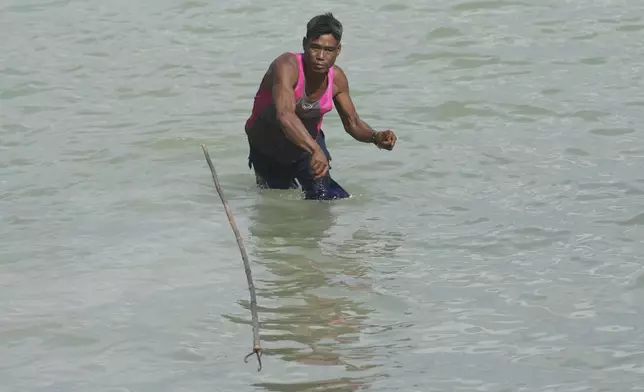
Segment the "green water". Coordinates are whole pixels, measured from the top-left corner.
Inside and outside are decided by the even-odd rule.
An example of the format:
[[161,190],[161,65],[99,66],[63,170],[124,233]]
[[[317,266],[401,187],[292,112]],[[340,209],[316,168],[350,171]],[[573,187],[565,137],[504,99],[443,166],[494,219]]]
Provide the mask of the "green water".
[[[644,3],[640,1],[368,1],[315,4],[282,1],[222,2],[167,0],[130,2],[2,0],[0,4],[0,332],[0,391],[29,391],[630,391],[644,388],[644,322],[641,299],[644,294],[644,175],[643,110]],[[305,24],[312,15],[331,10],[345,25],[344,47],[338,62],[348,76],[359,115],[377,129],[393,128],[400,139],[392,153],[352,141],[333,112],[324,121],[335,179],[354,195],[350,200],[330,203],[301,202],[298,192],[258,191],[247,165],[247,145],[243,130],[257,86],[268,63],[282,52],[299,50]],[[252,347],[248,293],[241,258],[199,144],[206,142],[253,262],[265,356],[263,372],[242,360]]]

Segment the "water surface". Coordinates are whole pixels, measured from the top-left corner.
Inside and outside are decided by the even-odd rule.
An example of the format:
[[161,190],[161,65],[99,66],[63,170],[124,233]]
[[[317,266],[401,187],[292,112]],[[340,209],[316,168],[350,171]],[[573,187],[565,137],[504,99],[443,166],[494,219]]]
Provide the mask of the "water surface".
[[[644,323],[641,300],[644,290],[644,174],[642,64],[644,60],[644,3],[637,1],[388,1],[330,2],[318,7],[285,1],[258,2],[154,1],[129,2],[4,0],[0,2],[0,208],[0,377],[3,391],[627,391],[644,389]],[[354,142],[343,130],[335,112],[325,119],[334,177],[353,194],[353,199],[330,203],[303,202],[297,191],[257,191],[246,161],[247,146],[242,128],[266,64],[283,51],[298,51],[308,18],[330,10],[345,24],[344,48],[338,62],[348,75],[353,98],[361,116],[376,129],[394,128],[400,140],[392,153]],[[248,293],[240,255],[199,144],[206,142],[253,262],[265,354],[263,372],[241,361],[252,347]]]

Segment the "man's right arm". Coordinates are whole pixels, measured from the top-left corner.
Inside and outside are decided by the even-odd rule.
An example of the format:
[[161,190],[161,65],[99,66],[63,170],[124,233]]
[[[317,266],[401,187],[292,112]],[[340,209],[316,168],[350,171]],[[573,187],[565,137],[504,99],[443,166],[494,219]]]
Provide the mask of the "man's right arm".
[[312,138],[300,119],[295,115],[295,107],[296,103],[293,88],[296,83],[299,74],[297,64],[292,55],[288,54],[284,54],[276,59],[272,71],[272,88],[273,100],[275,104],[277,120],[281,125],[286,137],[299,147],[306,151],[312,155],[316,152],[320,152],[320,148],[316,141]]

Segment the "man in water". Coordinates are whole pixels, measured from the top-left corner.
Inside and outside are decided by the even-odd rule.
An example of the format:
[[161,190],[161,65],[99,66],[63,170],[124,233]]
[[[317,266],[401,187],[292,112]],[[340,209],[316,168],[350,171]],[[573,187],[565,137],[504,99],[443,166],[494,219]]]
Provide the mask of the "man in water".
[[396,142],[396,136],[392,130],[375,131],[359,118],[349,93],[349,88],[346,74],[334,64],[341,50],[342,24],[330,13],[311,18],[307,25],[307,33],[303,40],[303,53],[285,53],[277,57],[270,65],[262,80],[254,99],[252,112],[245,125],[250,149],[249,164],[255,171],[258,187],[274,189],[293,189],[298,187],[296,180],[302,188],[305,199],[325,200],[346,198],[350,195],[330,177],[329,154],[321,127],[323,115],[332,110],[334,103],[345,129],[356,141],[374,144],[381,149],[392,150]]

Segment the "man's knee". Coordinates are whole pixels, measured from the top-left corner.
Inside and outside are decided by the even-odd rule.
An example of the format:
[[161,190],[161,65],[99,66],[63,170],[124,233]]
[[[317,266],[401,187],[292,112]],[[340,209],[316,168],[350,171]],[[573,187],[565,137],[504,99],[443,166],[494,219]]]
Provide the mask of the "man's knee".
[[340,185],[327,174],[325,177],[303,184],[303,188],[304,198],[308,200],[328,200],[341,199],[350,197],[349,193],[344,190]]

